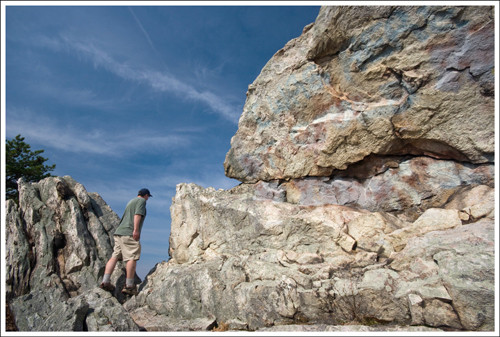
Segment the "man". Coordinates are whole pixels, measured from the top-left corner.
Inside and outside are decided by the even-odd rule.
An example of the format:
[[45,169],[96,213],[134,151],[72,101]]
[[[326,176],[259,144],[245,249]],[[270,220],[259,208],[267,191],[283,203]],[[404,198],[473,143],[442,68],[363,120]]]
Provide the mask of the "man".
[[139,260],[141,251],[140,239],[140,235],[143,223],[146,216],[146,202],[151,196],[149,189],[144,188],[138,191],[138,196],[130,201],[127,205],[119,225],[114,234],[114,250],[112,256],[108,261],[105,268],[105,272],[100,287],[108,291],[113,292],[115,288],[110,282],[111,275],[118,261],[123,260],[126,264],[126,284],[121,293],[132,295],[138,294],[134,283],[137,260]]

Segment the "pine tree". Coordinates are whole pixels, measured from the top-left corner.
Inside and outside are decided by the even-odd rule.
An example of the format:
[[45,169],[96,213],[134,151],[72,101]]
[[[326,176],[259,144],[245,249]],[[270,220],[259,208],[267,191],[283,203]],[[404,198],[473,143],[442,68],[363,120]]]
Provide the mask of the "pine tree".
[[7,140],[6,145],[6,199],[11,199],[18,202],[18,189],[17,180],[22,177],[28,182],[36,182],[44,178],[52,176],[49,172],[55,170],[55,164],[48,166],[44,164],[48,159],[41,156],[44,150],[31,151],[31,146],[23,141],[25,138],[18,135],[13,139]]

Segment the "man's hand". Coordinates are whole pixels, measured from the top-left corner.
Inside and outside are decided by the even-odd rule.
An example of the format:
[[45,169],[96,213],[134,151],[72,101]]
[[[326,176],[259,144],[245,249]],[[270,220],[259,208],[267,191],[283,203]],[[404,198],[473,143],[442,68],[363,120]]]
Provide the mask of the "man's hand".
[[139,231],[134,230],[133,233],[133,239],[137,241],[141,240],[140,239],[140,235]]

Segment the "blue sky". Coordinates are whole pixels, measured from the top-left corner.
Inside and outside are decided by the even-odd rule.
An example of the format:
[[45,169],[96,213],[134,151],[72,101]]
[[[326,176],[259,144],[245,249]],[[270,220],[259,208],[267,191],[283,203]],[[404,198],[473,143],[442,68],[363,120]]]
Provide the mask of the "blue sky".
[[57,164],[53,175],[69,175],[86,187],[87,191],[99,193],[120,217],[126,204],[143,187],[149,188],[154,197],[148,201],[148,213],[141,237],[143,252],[137,271],[142,279],[157,262],[168,260],[168,241],[170,233],[170,205],[177,183],[196,183],[202,186],[227,189],[237,185],[238,181],[225,177],[223,163],[245,102],[248,85],[254,81],[267,61],[290,40],[300,35],[304,26],[314,21],[319,11],[319,6],[290,5],[285,2],[245,6],[229,2],[224,5],[193,6],[187,3],[182,7],[156,1],[152,6],[135,5],[127,6],[112,1],[105,6],[76,6],[69,2],[47,7],[43,2],[27,6],[20,2],[6,2],[3,29],[5,33],[5,48],[2,56],[5,60],[5,94],[5,134],[8,140],[20,133],[34,150],[43,149],[49,164]]

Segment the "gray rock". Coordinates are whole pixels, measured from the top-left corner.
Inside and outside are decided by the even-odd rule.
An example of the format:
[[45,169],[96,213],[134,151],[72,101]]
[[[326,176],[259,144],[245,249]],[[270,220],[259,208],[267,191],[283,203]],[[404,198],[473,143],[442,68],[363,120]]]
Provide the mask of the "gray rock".
[[[100,209],[94,213],[93,205],[99,202],[94,201],[81,184],[76,183],[71,177],[56,177],[45,179],[37,183],[32,183],[19,182],[20,201],[19,212],[24,231],[18,231],[14,240],[29,242],[29,254],[33,255],[32,260],[37,262],[32,267],[28,289],[36,289],[48,275],[54,273],[59,276],[69,294],[76,295],[80,291],[93,288],[98,282],[98,278],[102,275],[104,266],[112,251],[112,233],[108,232],[105,226],[116,227],[120,219],[109,209]],[[101,222],[102,217],[107,221],[106,225]],[[12,265],[16,266],[16,261],[11,261]]]
[[6,299],[9,300],[17,296],[23,295],[29,291],[29,276],[33,265],[34,267],[34,257],[18,211],[15,202],[11,200],[7,200],[6,205],[6,233],[6,255],[5,259],[6,273]]
[[[112,233],[119,219],[98,195],[90,194],[70,177],[46,179],[34,184],[20,183],[20,206],[7,202],[7,295],[20,330],[165,331],[236,330],[275,331],[383,331],[436,332],[444,330],[491,331],[495,325],[495,249],[493,44],[493,7],[481,6],[348,6],[322,7],[315,23],[274,55],[248,90],[244,111],[224,164],[226,174],[244,183],[230,190],[205,189],[193,184],[178,184],[171,208],[170,261],[158,263],[141,285],[139,294],[121,305],[124,299],[95,289],[112,248]],[[117,286],[124,281],[122,273],[112,276]]]
[[11,304],[11,309],[15,318],[17,328],[21,331],[83,331],[85,318],[89,309],[89,304],[81,298],[76,298],[68,299],[61,288],[56,288],[49,291],[39,290],[35,290],[26,295],[15,298]]
[[[46,178],[37,183],[27,183],[23,180],[19,180],[19,206],[9,200],[6,205],[6,297],[10,304],[18,329],[22,331],[80,331],[88,329],[92,331],[126,331],[138,329],[121,305],[125,298],[120,291],[125,282],[125,269],[121,261],[111,279],[117,288],[113,297],[96,288],[100,283],[106,262],[111,255],[113,246],[112,235],[119,222],[119,218],[96,193],[89,194],[81,184],[67,176]],[[103,323],[103,317],[108,319]]]
[[95,332],[106,331],[139,331],[138,327],[115,297],[98,287],[73,298],[68,298],[61,287],[56,286],[51,289],[33,291],[29,294],[15,298],[11,304],[12,311],[16,319],[16,325],[20,331],[91,331]]
[[137,325],[124,308],[117,298],[113,297],[110,293],[99,288],[95,288],[79,296],[88,303],[89,307],[85,321],[88,331],[98,332],[105,331],[139,331],[139,327]]
[[[483,219],[478,222],[444,231],[438,231],[430,232],[420,237],[412,238],[401,252],[395,255],[390,267],[397,271],[401,277],[397,297],[409,293],[416,293],[422,297],[430,299],[437,298],[451,304],[453,311],[457,313],[461,325],[468,330],[494,330],[494,276],[495,272],[494,259],[494,221],[487,219]],[[451,308],[447,308],[441,315],[450,317],[451,327],[456,327],[458,320],[452,317]],[[436,317],[437,313],[430,314],[423,311],[427,322],[432,316]]]
[[409,304],[411,316],[412,318],[411,325],[421,325],[424,323],[423,310],[423,302],[422,298],[418,295],[414,294],[409,294],[408,297]]
[[[377,162],[382,157],[372,157],[344,172],[340,171],[330,177],[309,177],[302,179],[293,179],[289,182],[283,183],[281,187],[286,193],[286,198],[288,202],[304,205],[338,204],[362,208],[373,212],[382,211],[403,214],[410,220],[414,220],[426,209],[432,207],[443,207],[449,197],[460,191],[464,186],[483,185],[494,187],[494,165],[467,165],[449,160],[439,160],[427,157],[420,157],[395,160],[394,157],[386,157],[383,165]],[[379,169],[369,173],[369,169],[380,164],[385,169]]]

